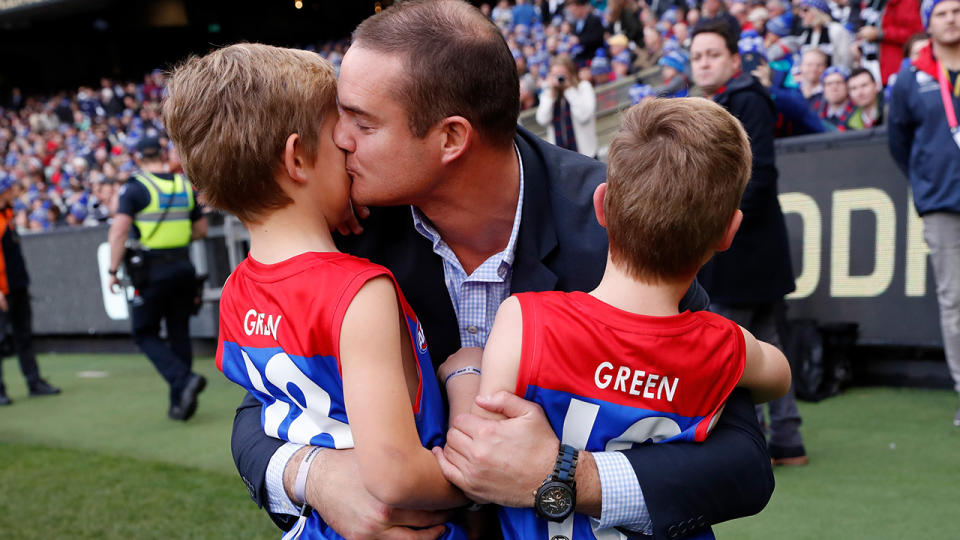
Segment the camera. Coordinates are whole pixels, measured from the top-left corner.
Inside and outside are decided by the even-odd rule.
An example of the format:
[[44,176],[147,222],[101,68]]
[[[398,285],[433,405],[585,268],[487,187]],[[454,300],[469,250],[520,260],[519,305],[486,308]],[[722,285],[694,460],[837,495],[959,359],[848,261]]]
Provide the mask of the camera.
[[557,83],[561,85],[565,84],[566,82],[566,77],[563,75],[558,75],[557,78]]

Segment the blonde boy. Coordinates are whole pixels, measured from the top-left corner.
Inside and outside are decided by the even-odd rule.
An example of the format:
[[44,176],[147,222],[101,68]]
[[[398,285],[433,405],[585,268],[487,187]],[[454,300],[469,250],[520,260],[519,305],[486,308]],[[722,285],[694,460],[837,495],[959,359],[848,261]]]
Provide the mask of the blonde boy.
[[[606,270],[599,286],[589,293],[540,292],[518,294],[503,302],[483,353],[481,378],[469,376],[469,354],[457,355],[440,368],[451,400],[451,415],[466,411],[470,398],[507,390],[541,405],[563,445],[590,452],[616,450],[647,442],[702,441],[710,431],[731,391],[737,386],[748,387],[758,403],[779,397],[789,389],[790,371],[783,354],[729,320],[707,312],[679,312],[677,306],[700,268],[716,252],[728,248],[742,218],[738,205],[751,170],[750,144],[740,123],[720,106],[701,98],[647,99],[623,113],[621,129],[610,146],[607,183],[598,187],[593,197],[597,218],[608,231],[610,247]],[[503,508],[500,513],[506,539],[543,537],[596,538],[596,532],[587,516],[558,509],[557,472],[538,490],[534,509]],[[458,484],[458,470],[443,452],[435,451],[448,477]],[[576,458],[565,460],[562,446],[556,471],[576,464]],[[491,415],[474,404],[473,414]]]
[[[250,232],[250,253],[225,283],[220,304],[220,333],[216,361],[226,377],[247,389],[263,403],[262,428],[270,436],[314,448],[302,450],[292,500],[303,505],[302,517],[291,534],[301,532],[309,538],[341,538],[305,502],[306,478],[316,447],[355,448],[364,482],[371,495],[392,506],[440,509],[464,504],[466,498],[446,481],[427,447],[442,444],[447,418],[418,321],[386,268],[338,251],[330,234],[348,216],[350,181],[345,169],[345,156],[332,140],[337,119],[335,70],[315,53],[255,44],[236,44],[187,61],[172,74],[163,110],[165,124],[182,158],[185,170],[210,205],[235,214]],[[448,524],[444,538],[457,537],[459,529]]]

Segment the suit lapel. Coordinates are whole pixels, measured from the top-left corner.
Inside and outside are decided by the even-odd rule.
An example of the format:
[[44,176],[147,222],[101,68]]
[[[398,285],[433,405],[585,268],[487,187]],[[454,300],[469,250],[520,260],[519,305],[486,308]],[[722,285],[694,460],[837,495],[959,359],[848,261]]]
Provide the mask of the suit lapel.
[[524,198],[521,219],[516,246],[510,292],[543,291],[555,289],[558,277],[543,262],[557,246],[557,235],[554,223],[547,172],[544,166],[544,157],[524,139],[529,133],[519,127],[516,139],[522,160],[524,180]]

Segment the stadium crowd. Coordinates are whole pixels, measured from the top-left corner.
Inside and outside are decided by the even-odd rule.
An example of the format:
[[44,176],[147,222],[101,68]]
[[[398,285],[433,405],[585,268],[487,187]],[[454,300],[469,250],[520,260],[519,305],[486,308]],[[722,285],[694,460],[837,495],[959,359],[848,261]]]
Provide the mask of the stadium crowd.
[[[479,6],[500,28],[514,56],[520,76],[521,108],[538,108],[537,121],[548,128],[550,141],[591,156],[597,153],[595,87],[659,67],[657,86],[637,82],[629,91],[634,103],[647,96],[684,96],[690,91],[689,35],[693,25],[702,20],[723,19],[740,32],[739,44],[743,65],[767,86],[778,108],[778,136],[869,128],[884,123],[885,89],[890,87],[904,55],[914,54],[925,43],[916,0],[794,0],[792,6],[788,0],[653,0],[650,4],[635,0],[500,0]],[[0,112],[0,144],[3,173],[16,179],[15,222],[21,231],[46,231],[58,226],[96,225],[107,221],[115,209],[115,194],[136,167],[133,155],[137,142],[145,136],[159,136],[167,145],[158,111],[165,83],[164,72],[156,69],[140,82],[101,79],[98,88],[87,86],[45,97],[24,95],[16,88]],[[338,66],[348,44],[338,40],[311,48]],[[561,109],[558,91],[570,100],[569,110]],[[558,129],[562,118],[572,118],[572,129]]]

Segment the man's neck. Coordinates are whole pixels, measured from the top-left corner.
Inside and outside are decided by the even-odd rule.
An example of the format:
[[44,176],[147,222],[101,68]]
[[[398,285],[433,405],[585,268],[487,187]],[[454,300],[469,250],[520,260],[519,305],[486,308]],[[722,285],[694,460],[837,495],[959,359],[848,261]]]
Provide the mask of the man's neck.
[[933,51],[934,55],[941,65],[947,69],[952,71],[956,71],[960,70],[960,42],[954,44],[948,45],[933,41]]
[[144,171],[153,174],[163,174],[167,172],[166,167],[164,162],[160,161],[141,161],[140,168]]
[[809,98],[809,97],[822,91],[822,87],[819,83],[811,84],[805,81],[801,81],[801,92],[805,98]]
[[679,314],[678,305],[691,284],[693,277],[666,282],[654,283],[642,281],[628,274],[608,256],[606,268],[601,282],[590,294],[605,303],[623,311],[650,316],[670,316]]
[[479,142],[455,163],[450,165],[450,175],[427,199],[414,203],[431,222],[444,241],[456,255],[468,276],[489,257],[507,248],[512,230],[519,196],[520,165],[513,145],[503,148],[492,148]]
[[849,101],[844,101],[836,104],[832,103],[827,103],[827,116],[834,116],[838,115],[842,113]]

